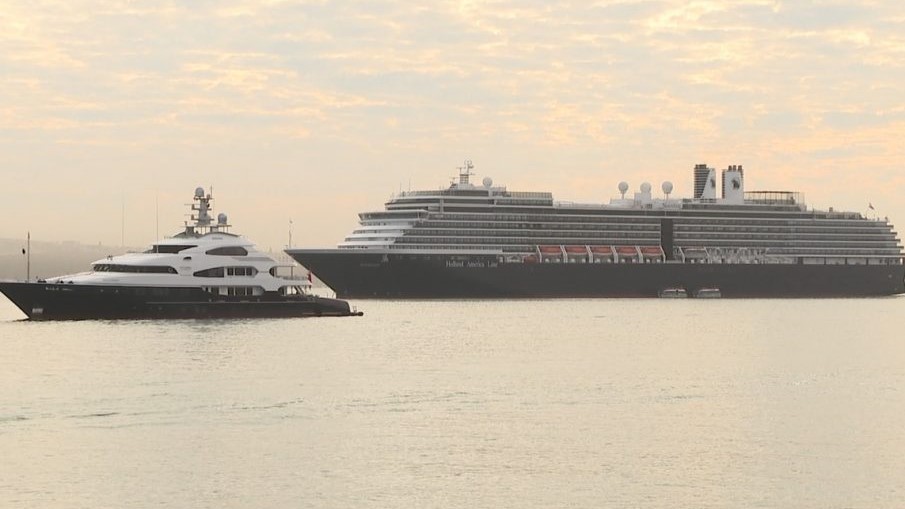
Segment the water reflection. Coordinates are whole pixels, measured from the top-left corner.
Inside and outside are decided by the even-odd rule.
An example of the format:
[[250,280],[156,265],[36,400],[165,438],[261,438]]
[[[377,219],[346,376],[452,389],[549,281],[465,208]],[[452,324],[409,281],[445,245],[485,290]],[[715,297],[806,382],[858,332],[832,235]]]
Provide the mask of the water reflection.
[[896,317],[901,315],[904,299],[680,302],[601,300],[480,302],[365,302],[369,314],[360,320],[332,319],[135,321],[39,323],[0,320],[0,444],[15,452],[0,462],[1,500],[8,506],[157,506],[162,505],[307,507],[567,507],[571,506],[656,507],[895,507],[905,480],[905,439],[900,430],[905,408],[905,354]]

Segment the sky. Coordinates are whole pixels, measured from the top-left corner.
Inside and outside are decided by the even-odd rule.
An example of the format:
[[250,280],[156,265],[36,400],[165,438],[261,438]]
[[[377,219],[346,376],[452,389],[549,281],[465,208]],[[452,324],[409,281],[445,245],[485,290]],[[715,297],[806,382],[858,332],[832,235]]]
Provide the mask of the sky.
[[905,5],[898,0],[615,0],[611,1],[477,0],[414,2],[395,0],[341,1],[302,0],[92,1],[0,0],[0,238],[33,238],[140,247],[181,229],[194,187],[213,188],[215,212],[227,212],[235,229],[268,250],[287,245],[291,220],[294,247],[332,247],[356,226],[359,212],[380,209],[394,191],[445,187],[465,159],[473,161],[478,181],[486,176],[515,191],[550,191],[561,201],[603,203],[618,195],[617,183],[675,183],[674,198],[691,196],[693,165],[744,165],[747,190],[800,190],[811,206],[868,212],[868,203],[896,224],[905,224]]

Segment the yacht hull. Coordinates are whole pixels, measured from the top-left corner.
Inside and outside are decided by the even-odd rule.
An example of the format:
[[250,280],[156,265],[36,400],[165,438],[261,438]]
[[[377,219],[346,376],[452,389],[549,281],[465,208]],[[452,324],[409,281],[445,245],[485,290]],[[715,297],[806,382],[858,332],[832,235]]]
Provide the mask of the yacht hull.
[[278,295],[266,295],[258,297],[216,297],[198,288],[119,286],[23,282],[0,282],[0,291],[32,320],[136,319],[199,318],[262,318],[328,316],[352,316],[361,314],[351,309],[346,301],[308,295],[283,297]]
[[846,297],[882,296],[905,293],[905,266],[900,264],[868,265],[736,264],[651,263],[647,264],[533,263],[502,263],[493,255],[404,254],[356,251],[345,249],[320,250],[294,249],[286,252],[336,292],[337,298],[568,298],[591,297],[657,297],[665,288],[684,288],[691,295],[703,288],[718,288],[723,298]]

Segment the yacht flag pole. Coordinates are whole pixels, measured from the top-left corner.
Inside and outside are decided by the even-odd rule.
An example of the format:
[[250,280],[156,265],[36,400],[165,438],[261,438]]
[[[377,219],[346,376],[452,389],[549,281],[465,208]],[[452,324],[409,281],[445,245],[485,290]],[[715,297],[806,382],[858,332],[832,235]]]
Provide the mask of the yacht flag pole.
[[[293,222],[291,218],[289,218],[288,233],[288,248],[291,249],[292,247],[292,230]],[[290,279],[294,277],[294,262],[290,266]]]
[[27,234],[27,243],[26,250],[23,250],[23,253],[26,254],[26,281],[27,283],[30,279],[30,230]]

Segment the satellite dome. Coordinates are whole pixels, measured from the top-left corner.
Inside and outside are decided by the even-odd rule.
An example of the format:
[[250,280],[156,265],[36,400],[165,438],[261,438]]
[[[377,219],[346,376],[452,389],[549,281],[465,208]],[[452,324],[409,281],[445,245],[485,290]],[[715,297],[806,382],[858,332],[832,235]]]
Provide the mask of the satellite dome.
[[484,187],[487,188],[488,188],[492,187],[493,183],[493,182],[492,178],[488,177],[485,177],[482,182]]
[[195,190],[195,197],[200,198],[204,197],[204,195],[205,193],[203,188],[201,187],[197,187]]
[[618,188],[621,193],[624,194],[628,191],[629,187],[628,183],[623,181],[618,184]]
[[218,224],[223,225],[227,224],[228,221],[228,217],[226,213],[224,213],[220,212],[217,217],[218,223]]
[[646,182],[641,184],[640,188],[642,193],[650,193],[651,189],[651,185]]
[[672,193],[673,189],[673,183],[669,181],[665,181],[662,185],[662,189],[663,193],[668,195],[668,194]]

